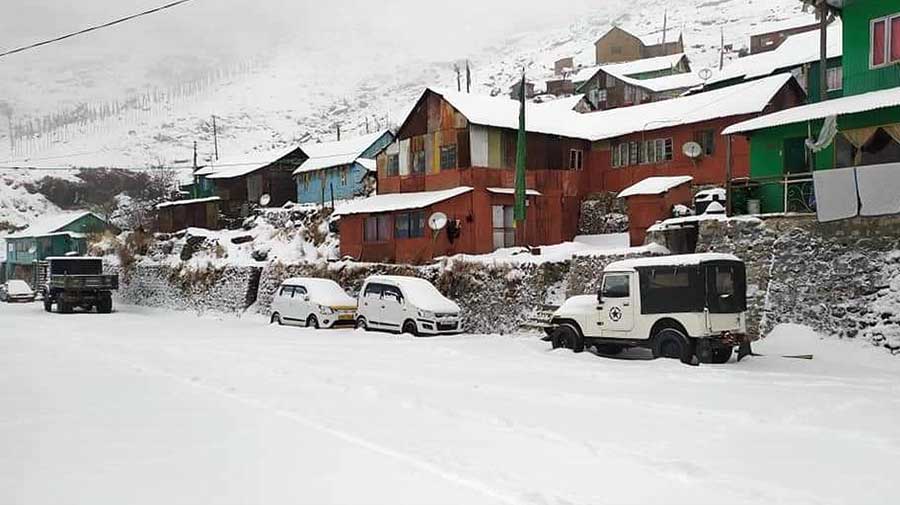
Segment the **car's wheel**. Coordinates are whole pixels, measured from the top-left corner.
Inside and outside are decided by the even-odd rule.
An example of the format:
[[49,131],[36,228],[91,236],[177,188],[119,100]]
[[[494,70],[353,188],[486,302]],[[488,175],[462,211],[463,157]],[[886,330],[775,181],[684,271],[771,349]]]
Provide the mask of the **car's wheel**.
[[356,321],[356,329],[360,329],[368,331],[369,330],[366,319],[363,317],[358,317]]
[[660,358],[679,359],[684,363],[689,364],[693,361],[694,353],[694,345],[690,339],[679,330],[671,328],[665,328],[657,333],[654,337],[653,346],[652,350],[654,358]]
[[402,329],[402,333],[411,335],[415,336],[419,336],[418,329],[414,321],[408,320],[403,323]]
[[730,360],[734,350],[730,347],[725,348],[717,348],[713,349],[712,354],[712,363],[719,364],[725,364]]
[[576,330],[569,326],[561,326],[555,330],[551,336],[551,341],[553,349],[562,348],[570,349],[577,353],[580,353],[584,351],[584,341],[580,334]]
[[270,320],[270,324],[274,323],[280,325],[278,326],[283,326],[283,322],[279,313],[275,312],[276,313],[273,313]]
[[319,329],[319,324],[318,320],[315,315],[311,315],[307,318],[306,323],[306,327],[311,328]]
[[52,312],[52,301],[48,299],[45,298],[43,302],[45,312]]

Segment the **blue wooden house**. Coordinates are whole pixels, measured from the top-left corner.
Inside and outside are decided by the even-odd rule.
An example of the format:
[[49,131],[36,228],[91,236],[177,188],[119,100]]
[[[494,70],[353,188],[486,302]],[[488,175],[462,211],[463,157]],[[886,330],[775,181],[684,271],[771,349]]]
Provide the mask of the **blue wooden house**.
[[393,134],[388,131],[381,131],[376,133],[336,142],[303,144],[300,149],[309,157],[294,171],[298,203],[313,203],[322,204],[336,200],[343,200],[366,195],[374,189],[376,172],[375,157],[393,141]]

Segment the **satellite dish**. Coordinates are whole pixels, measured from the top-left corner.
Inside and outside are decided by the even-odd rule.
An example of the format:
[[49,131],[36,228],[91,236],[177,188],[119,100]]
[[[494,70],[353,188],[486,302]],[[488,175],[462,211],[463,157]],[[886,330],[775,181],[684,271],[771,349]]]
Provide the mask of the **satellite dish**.
[[271,202],[271,196],[268,194],[264,194],[260,197],[259,201],[259,205],[263,207],[267,207]]
[[33,255],[34,254],[36,253],[37,249],[35,245],[31,245],[28,250],[28,253]]
[[703,148],[699,143],[695,142],[688,142],[683,145],[683,153],[688,157],[694,159],[699,158],[703,153]]
[[435,212],[430,216],[428,220],[428,227],[434,231],[439,231],[445,228],[449,222],[447,215],[442,212]]
[[698,76],[701,80],[705,82],[709,80],[712,76],[712,70],[708,68],[703,68],[698,72]]

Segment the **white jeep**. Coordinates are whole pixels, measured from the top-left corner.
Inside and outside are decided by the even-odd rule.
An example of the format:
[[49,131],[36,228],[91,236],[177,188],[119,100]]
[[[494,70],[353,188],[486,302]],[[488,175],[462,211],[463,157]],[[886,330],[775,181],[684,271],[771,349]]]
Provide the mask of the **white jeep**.
[[571,297],[554,313],[546,333],[554,348],[567,348],[580,352],[593,345],[603,354],[617,354],[627,348],[642,347],[651,349],[654,357],[676,358],[691,364],[695,357],[701,362],[725,363],[729,360],[735,347],[742,346],[739,358],[750,350],[746,329],[746,275],[744,263],[735,256],[723,254],[690,254],[684,255],[640,258],[612,263],[604,269],[600,292],[597,296],[587,295]]

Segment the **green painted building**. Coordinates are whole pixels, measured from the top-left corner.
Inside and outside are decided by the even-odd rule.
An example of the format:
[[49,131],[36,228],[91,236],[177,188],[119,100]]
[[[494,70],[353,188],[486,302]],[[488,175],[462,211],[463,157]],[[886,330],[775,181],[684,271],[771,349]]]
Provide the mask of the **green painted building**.
[[[816,208],[811,172],[817,170],[900,162],[900,43],[891,43],[892,36],[900,41],[900,0],[828,0],[829,4],[843,20],[843,96],[782,111],[743,122],[726,129],[724,133],[744,135],[750,138],[750,182],[743,188],[744,198],[759,201],[761,213],[792,211],[809,213]],[[837,117],[838,133],[827,147],[817,153],[807,149],[806,139],[817,139],[827,117]],[[739,201],[742,188],[735,189],[734,202]]]
[[44,261],[47,257],[62,256],[71,253],[83,254],[87,253],[87,235],[116,229],[92,212],[69,212],[40,219],[23,231],[5,237],[6,258],[4,264],[4,277],[8,279],[17,278],[31,280],[34,261]]

